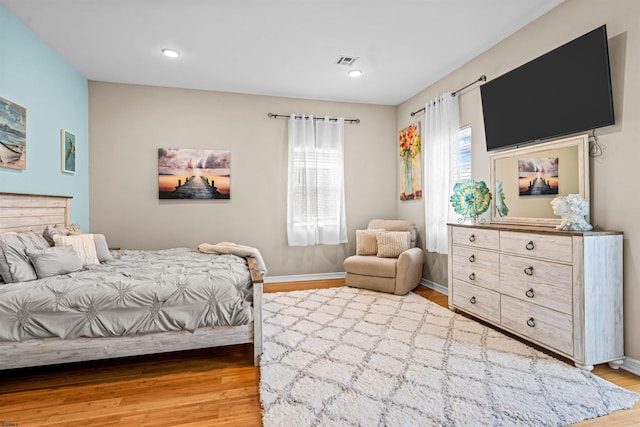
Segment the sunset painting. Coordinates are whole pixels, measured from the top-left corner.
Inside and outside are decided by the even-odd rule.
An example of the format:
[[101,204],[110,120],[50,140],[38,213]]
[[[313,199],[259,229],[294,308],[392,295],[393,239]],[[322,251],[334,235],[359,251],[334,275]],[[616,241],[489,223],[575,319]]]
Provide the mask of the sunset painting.
[[559,182],[558,176],[559,158],[555,157],[549,158],[532,158],[518,159],[519,196],[544,195],[557,195]]
[[158,169],[159,199],[230,199],[230,151],[196,149],[158,148]]

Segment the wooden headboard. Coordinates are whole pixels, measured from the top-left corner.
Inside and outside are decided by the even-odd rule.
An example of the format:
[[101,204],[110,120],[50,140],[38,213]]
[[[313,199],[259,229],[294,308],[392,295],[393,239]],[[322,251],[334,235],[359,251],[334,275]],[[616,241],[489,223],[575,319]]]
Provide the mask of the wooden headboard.
[[71,196],[58,196],[11,193],[4,193],[0,192],[0,233],[12,231],[36,231],[40,232],[45,229],[47,225],[58,225],[65,226],[70,224],[71,220]]

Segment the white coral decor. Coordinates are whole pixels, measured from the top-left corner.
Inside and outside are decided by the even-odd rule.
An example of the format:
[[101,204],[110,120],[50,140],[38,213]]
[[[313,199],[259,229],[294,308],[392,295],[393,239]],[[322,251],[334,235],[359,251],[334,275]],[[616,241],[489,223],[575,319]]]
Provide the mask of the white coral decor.
[[554,198],[551,202],[554,214],[561,216],[561,223],[555,228],[559,230],[582,231],[588,231],[592,229],[592,226],[585,220],[585,216],[589,213],[589,205],[587,201],[582,198],[579,194],[570,194],[568,195]]

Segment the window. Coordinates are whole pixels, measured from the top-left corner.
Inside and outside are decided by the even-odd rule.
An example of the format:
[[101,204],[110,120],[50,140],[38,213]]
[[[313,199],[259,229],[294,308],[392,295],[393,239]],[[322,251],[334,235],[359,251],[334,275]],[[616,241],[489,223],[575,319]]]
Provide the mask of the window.
[[288,214],[287,218],[288,244],[292,246],[303,246],[319,244],[339,244],[347,241],[344,195],[344,178],[343,119],[332,121],[328,119],[318,120],[310,116],[291,116],[289,123],[289,167],[288,190]]
[[460,128],[456,145],[452,151],[451,168],[452,166],[452,176],[455,182],[455,183],[467,181],[467,180],[471,179],[471,126],[467,125]]

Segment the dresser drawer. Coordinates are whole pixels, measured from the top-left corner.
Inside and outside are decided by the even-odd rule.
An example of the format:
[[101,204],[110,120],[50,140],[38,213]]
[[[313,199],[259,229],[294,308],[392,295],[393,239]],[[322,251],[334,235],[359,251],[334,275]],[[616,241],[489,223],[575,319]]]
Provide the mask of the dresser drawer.
[[541,234],[500,231],[500,251],[505,252],[561,262],[571,263],[573,258],[572,255],[572,240],[571,236],[564,236],[551,234],[545,235]]
[[454,245],[452,249],[453,257],[453,264],[452,268],[453,278],[468,282],[476,285],[491,289],[497,289],[499,284],[499,276],[498,272],[499,266],[499,254],[495,252],[484,251],[477,248],[473,248],[458,246]]
[[499,231],[464,227],[458,227],[452,226],[452,236],[453,244],[497,250],[499,249]]
[[501,324],[505,327],[510,329],[526,337],[571,356],[573,355],[573,325],[571,316],[510,297],[506,295],[501,295]]
[[499,289],[500,293],[531,303],[567,314],[572,316],[572,288],[551,286],[546,284],[536,283],[529,283],[518,281],[511,281],[501,278]]
[[500,282],[509,283],[515,283],[536,284],[543,283],[570,290],[572,289],[572,283],[573,269],[571,265],[561,264],[535,259],[504,254],[500,254]]
[[453,305],[459,307],[468,312],[477,316],[496,323],[500,323],[500,295],[496,292],[460,281],[453,278]]

